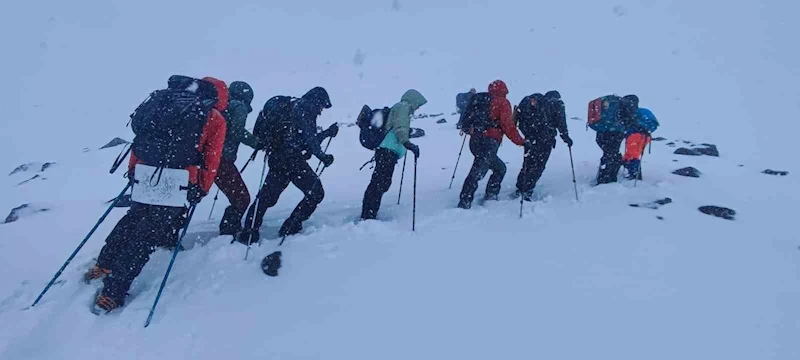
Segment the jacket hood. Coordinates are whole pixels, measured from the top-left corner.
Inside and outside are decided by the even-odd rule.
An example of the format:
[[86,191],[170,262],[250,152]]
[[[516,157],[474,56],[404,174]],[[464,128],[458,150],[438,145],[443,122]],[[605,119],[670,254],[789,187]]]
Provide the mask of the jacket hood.
[[230,100],[237,100],[250,104],[254,97],[253,89],[248,83],[241,81],[235,81],[230,84],[229,89],[229,94]]
[[544,96],[549,99],[561,99],[561,95],[558,91],[554,90],[550,90],[552,91],[548,91]]
[[400,100],[410,104],[413,110],[417,110],[418,109],[427,103],[427,100],[421,93],[414,89],[410,89],[404,93]]
[[488,92],[493,96],[504,97],[509,93],[508,89],[505,83],[501,80],[495,80],[490,84],[488,88]]
[[328,93],[324,88],[320,87],[315,87],[302,96],[302,100],[303,99],[323,108],[327,109],[332,107],[332,105]]
[[228,107],[229,95],[227,85],[221,80],[211,77],[206,77],[201,79],[210,83],[214,86],[217,91],[218,102],[215,106],[216,110],[223,111]]

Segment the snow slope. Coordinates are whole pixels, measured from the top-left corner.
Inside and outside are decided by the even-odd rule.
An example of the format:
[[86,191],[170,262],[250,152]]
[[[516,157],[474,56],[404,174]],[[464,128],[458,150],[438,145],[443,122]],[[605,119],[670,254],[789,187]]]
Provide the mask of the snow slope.
[[[382,3],[358,1],[301,3],[108,1],[89,4],[2,4],[2,13],[13,13],[0,27],[13,56],[3,57],[3,77],[12,81],[0,90],[0,105],[4,110],[0,165],[10,171],[20,163],[56,161],[39,180],[16,186],[34,174],[18,174],[0,179],[0,210],[32,202],[52,209],[0,227],[0,359],[131,358],[304,358],[345,359],[443,358],[794,359],[800,357],[799,253],[793,214],[800,197],[791,135],[797,131],[799,53],[791,45],[799,27],[792,20],[800,5],[791,1],[743,1],[735,6],[723,1],[570,1],[524,4],[508,1],[405,0]],[[352,122],[361,105],[392,105],[409,86],[419,89],[429,100],[425,113],[447,113],[448,125],[421,118],[413,123],[429,134],[422,138],[417,187],[417,232],[410,232],[413,167],[407,166],[401,206],[396,204],[400,167],[377,222],[354,224],[370,174],[356,169],[372,155],[356,143],[356,128],[344,128],[329,150],[337,160],[323,175],[326,197],[302,234],[284,244],[284,266],[278,278],[267,278],[258,267],[260,259],[276,249],[277,229],[302,195],[291,187],[266,217],[263,243],[243,262],[244,248],[214,234],[226,201],[222,198],[209,222],[210,199],[203,201],[186,239],[191,249],[180,254],[152,325],[141,328],[171,254],[157,251],[135,284],[129,305],[118,314],[98,318],[87,311],[96,287],[78,281],[123,210],[115,209],[38,307],[27,308],[125,182],[106,171],[119,149],[94,150],[115,136],[132,138],[124,124],[132,108],[172,73],[246,80],[254,86],[258,106],[275,93],[299,95],[316,84],[329,88],[334,106],[319,123]],[[512,104],[528,93],[558,88],[567,102],[568,116],[585,117],[585,102],[604,93],[637,93],[661,120],[660,137],[718,144],[721,158],[677,156],[661,141],[644,157],[645,182],[589,187],[601,153],[581,121],[571,120],[580,202],[574,200],[567,149],[559,143],[537,189],[538,202],[525,205],[523,220],[518,219],[519,203],[505,200],[465,211],[453,209],[472,157],[465,150],[453,190],[447,189],[460,142],[451,114],[456,91],[483,87],[497,77],[509,83]],[[513,191],[522,151],[506,141],[500,154],[509,164],[502,196]],[[702,205],[726,206],[738,211],[736,222],[709,217],[695,210]],[[699,180],[670,175],[670,171],[692,165],[705,173]],[[666,197],[675,201],[655,211],[627,206]],[[244,178],[255,193],[261,170],[251,165]],[[786,178],[759,174],[765,167],[791,172]],[[242,148],[240,166],[250,154]]]

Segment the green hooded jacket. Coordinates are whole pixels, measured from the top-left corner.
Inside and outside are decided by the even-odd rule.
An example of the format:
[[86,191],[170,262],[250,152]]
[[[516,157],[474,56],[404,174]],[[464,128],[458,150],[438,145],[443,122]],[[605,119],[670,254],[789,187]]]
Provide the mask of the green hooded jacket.
[[258,141],[256,137],[246,129],[246,124],[247,118],[252,109],[251,104],[254,95],[251,87],[246,82],[236,81],[230,84],[229,91],[231,99],[224,115],[226,119],[227,126],[226,137],[223,149],[223,159],[236,162],[239,146],[242,143],[254,149],[258,147]]
[[417,109],[426,104],[428,102],[423,95],[416,90],[410,88],[402,97],[400,102],[394,105],[391,109],[388,120],[384,126],[388,129],[387,134],[383,141],[378,147],[391,150],[401,159],[406,153],[406,149],[404,145],[409,139],[411,117]]

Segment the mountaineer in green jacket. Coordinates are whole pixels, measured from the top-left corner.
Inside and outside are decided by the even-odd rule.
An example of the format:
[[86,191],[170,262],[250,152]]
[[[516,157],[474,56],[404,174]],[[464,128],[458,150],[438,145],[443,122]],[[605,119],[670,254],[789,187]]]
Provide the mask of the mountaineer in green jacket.
[[386,136],[375,152],[375,166],[371,181],[364,195],[361,219],[365,220],[376,219],[383,194],[388,191],[391,185],[394,169],[399,159],[406,155],[406,150],[411,151],[417,159],[420,154],[419,147],[409,141],[410,125],[411,117],[415,111],[427,103],[425,97],[416,90],[411,89],[405,92],[400,101],[392,107],[387,122],[383,125],[387,130]]
[[241,220],[250,203],[250,195],[238,169],[235,164],[240,143],[257,150],[261,148],[258,139],[245,128],[248,114],[252,111],[251,103],[254,97],[253,90],[247,83],[240,81],[232,82],[229,88],[230,101],[224,115],[227,125],[227,131],[217,177],[215,182],[217,186],[229,200],[230,206],[226,208],[220,226],[220,235],[236,235],[241,229]]

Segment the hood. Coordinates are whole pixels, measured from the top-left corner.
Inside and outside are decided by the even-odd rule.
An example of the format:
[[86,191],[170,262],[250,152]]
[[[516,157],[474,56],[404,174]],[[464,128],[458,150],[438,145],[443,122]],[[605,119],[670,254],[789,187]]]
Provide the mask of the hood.
[[488,88],[488,92],[493,96],[502,97],[506,97],[506,96],[509,92],[507,87],[505,83],[501,80],[495,80],[490,84]]
[[230,84],[229,89],[230,100],[238,100],[243,102],[250,105],[254,97],[253,89],[248,83],[241,81],[235,81]]
[[323,108],[327,109],[332,107],[332,105],[328,93],[324,88],[320,87],[315,87],[302,96],[302,100],[303,99]]
[[561,99],[561,96],[559,92],[555,90],[550,90],[552,91],[548,91],[544,96],[549,99]]
[[412,89],[407,90],[401,98],[401,101],[409,103],[414,111],[418,109],[427,103],[427,100],[419,91]]
[[223,111],[227,108],[229,99],[229,95],[227,85],[222,81],[218,79],[211,77],[206,77],[201,79],[210,83],[214,86],[217,91],[218,101],[215,107],[218,111]]

